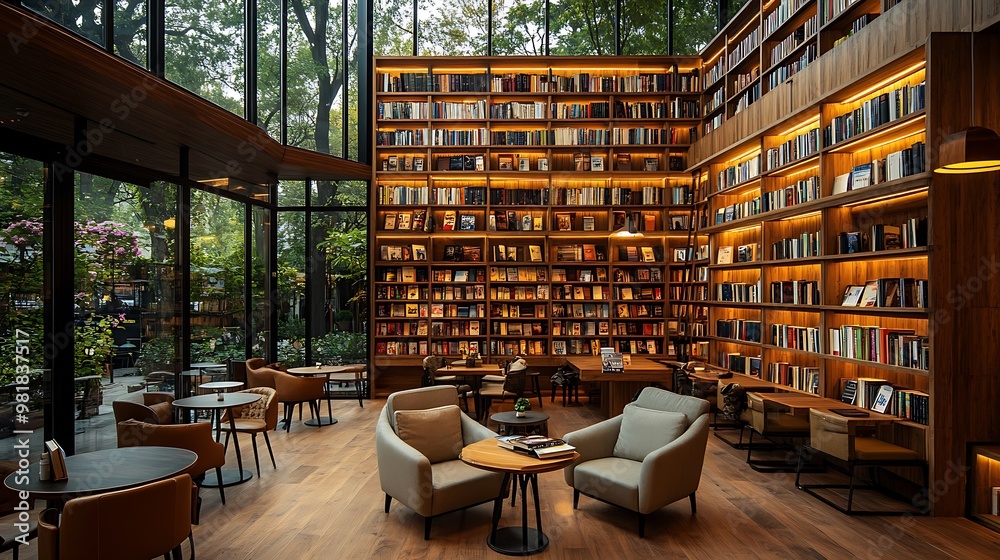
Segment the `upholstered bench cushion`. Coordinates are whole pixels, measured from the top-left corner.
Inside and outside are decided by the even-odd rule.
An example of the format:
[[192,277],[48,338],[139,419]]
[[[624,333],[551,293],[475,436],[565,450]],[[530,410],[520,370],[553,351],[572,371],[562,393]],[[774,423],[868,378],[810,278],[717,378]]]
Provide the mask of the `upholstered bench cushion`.
[[886,461],[909,460],[918,460],[919,456],[916,451],[874,438],[866,437],[857,437],[854,441],[857,460],[870,461]]
[[574,471],[574,487],[588,495],[599,496],[604,500],[625,507],[634,511],[638,511],[639,490],[638,485],[642,463],[628,459],[616,457],[608,457],[584,462],[576,467]]
[[613,456],[641,462],[649,453],[670,443],[682,435],[688,427],[686,416],[682,413],[642,408],[630,403],[624,407],[621,427],[613,452]]
[[396,433],[402,440],[425,456],[432,464],[457,459],[463,446],[463,440],[461,424],[461,410],[456,404],[422,410],[396,410],[395,415]]

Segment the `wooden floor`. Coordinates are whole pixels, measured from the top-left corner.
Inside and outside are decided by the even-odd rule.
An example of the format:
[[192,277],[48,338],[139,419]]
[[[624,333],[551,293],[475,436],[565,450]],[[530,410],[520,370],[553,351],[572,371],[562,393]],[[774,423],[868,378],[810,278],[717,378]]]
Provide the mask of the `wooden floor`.
[[[698,513],[693,517],[685,499],[648,517],[645,540],[637,537],[635,515],[582,496],[579,511],[572,510],[572,492],[559,472],[539,475],[543,523],[552,544],[539,558],[579,559],[726,558],[850,559],[855,558],[944,558],[983,559],[1000,557],[1000,536],[968,520],[953,518],[888,517],[862,518],[844,516],[794,488],[792,474],[759,474],[746,467],[741,453],[710,437],[705,467],[698,495]],[[374,427],[384,398],[358,406],[356,401],[335,401],[334,412],[340,423],[317,429],[294,423],[291,433],[271,433],[279,470],[272,470],[261,441],[263,477],[226,490],[227,504],[221,506],[217,490],[204,488],[202,522],[194,531],[198,559],[390,559],[501,558],[484,544],[492,513],[490,504],[435,519],[430,541],[423,540],[423,519],[395,501],[389,513],[384,513],[375,456]],[[551,414],[550,434],[561,434],[598,422],[596,406],[561,407],[546,402],[543,411]],[[143,531],[141,515],[121,518],[121,531]],[[501,524],[519,524],[518,509],[505,508]],[[37,547],[34,543],[22,551],[22,558],[34,559]],[[252,461],[249,440],[243,442],[244,458]],[[232,449],[228,460],[236,462]]]

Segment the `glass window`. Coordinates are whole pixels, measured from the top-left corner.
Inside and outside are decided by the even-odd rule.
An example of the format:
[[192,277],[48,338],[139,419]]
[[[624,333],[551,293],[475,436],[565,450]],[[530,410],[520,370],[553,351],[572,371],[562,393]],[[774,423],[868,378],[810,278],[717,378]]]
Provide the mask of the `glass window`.
[[243,2],[239,0],[179,0],[165,5],[165,78],[240,116],[244,114],[245,69],[244,64],[244,15]]
[[413,54],[413,35],[412,14],[414,0],[374,0],[374,16],[372,37],[373,45],[374,56],[409,56]]
[[75,291],[76,295],[75,339],[75,369],[77,450],[90,450],[116,446],[110,403],[127,393],[130,388],[141,388],[147,379],[161,390],[171,390],[177,355],[175,272],[175,220],[177,204],[176,186],[168,184],[141,186],[80,172],[76,177],[76,201],[74,208],[76,227]]
[[280,110],[281,89],[280,84],[280,36],[280,0],[258,0],[258,55],[257,96],[258,110],[257,125],[266,130],[272,138],[280,140],[282,121]]
[[487,35],[488,15],[486,2],[470,2],[463,0],[420,0],[418,29],[420,37],[418,44],[419,54],[423,56],[485,56],[487,48]]
[[[346,92],[347,96],[346,102],[347,112],[347,133],[345,158],[350,160],[357,161],[359,156],[359,132],[362,121],[366,126],[368,121],[360,118],[358,101],[360,93],[359,86],[359,68],[357,32],[358,24],[358,12],[359,4],[358,0],[349,1],[348,24],[345,32],[348,36],[347,50],[348,62],[347,70],[348,76]],[[359,3],[364,6],[364,2]]]
[[245,204],[199,190],[191,190],[190,274],[191,338],[189,342],[191,363],[203,362],[222,363],[228,359],[246,360],[244,315],[245,257]]
[[615,1],[611,0],[550,0],[550,50],[552,55],[614,55],[614,31],[615,27],[614,16]]
[[622,3],[621,20],[621,42],[623,55],[669,55],[667,4],[666,0],[631,0]]
[[261,207],[253,206],[252,210],[251,259],[251,325],[250,338],[251,356],[267,358],[268,344],[271,339],[270,332],[271,286],[267,265],[269,261],[270,245],[271,211]]
[[[44,352],[43,259],[43,233],[44,169],[40,162],[0,152],[0,396],[4,403],[15,403],[18,386],[27,386],[28,400],[22,416],[17,416],[14,406],[5,405],[0,416],[0,460],[18,461],[16,448],[12,441],[3,441],[13,437],[13,430],[31,430],[40,435],[44,426],[43,403],[45,391],[43,385]],[[34,436],[30,439],[33,463],[41,450],[43,438]],[[17,365],[26,366],[27,376],[19,378]],[[16,360],[20,353],[21,363]]]
[[26,7],[72,32],[99,45],[104,46],[104,30],[105,20],[103,10],[104,2],[84,2],[69,0],[22,0],[21,4]]
[[336,156],[342,155],[340,110],[342,101],[344,64],[341,58],[341,2],[333,3],[323,0],[304,0],[289,3],[288,24],[288,62],[287,101],[289,113],[287,117],[287,144]]
[[718,0],[674,0],[674,54],[681,55],[697,55],[717,33],[718,27],[717,11],[718,7]]
[[312,190],[310,203],[314,207],[347,206],[364,207],[368,205],[367,195],[368,191],[368,181],[314,181],[311,186]]
[[528,2],[520,2],[513,0],[494,0],[493,55],[544,55],[544,35],[545,31],[544,16],[544,0],[532,0]]
[[305,277],[306,273],[305,242],[305,212],[297,211],[280,211],[278,215],[278,227],[277,264],[278,270],[276,311],[278,315],[277,361],[290,366],[303,365],[305,358]]
[[318,212],[313,214],[309,230],[315,250],[310,259],[310,268],[316,275],[311,281],[312,323],[309,333],[312,337],[312,356],[309,361],[353,363],[365,362],[367,358],[367,306],[368,233],[366,212]]
[[147,2],[138,0],[116,0],[114,16],[114,53],[131,62],[144,68],[148,68],[147,45],[148,22],[147,17]]
[[277,188],[277,205],[280,207],[304,207],[306,203],[305,181],[279,181]]

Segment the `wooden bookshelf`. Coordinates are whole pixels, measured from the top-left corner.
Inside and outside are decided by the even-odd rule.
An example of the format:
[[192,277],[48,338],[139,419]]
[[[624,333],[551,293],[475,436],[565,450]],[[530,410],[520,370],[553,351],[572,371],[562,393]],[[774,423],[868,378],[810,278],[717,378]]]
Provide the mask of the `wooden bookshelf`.
[[[689,259],[680,260],[692,222],[693,185],[687,152],[701,121],[701,60],[697,57],[582,57],[410,58],[376,59],[373,186],[374,295],[372,299],[373,361],[378,368],[416,364],[431,351],[453,357],[476,349],[491,361],[522,354],[534,365],[561,364],[568,355],[595,354],[604,345],[624,352],[674,358],[671,326],[681,321],[669,295],[673,270],[689,266]],[[641,238],[623,239],[611,235],[631,218]]]
[[[975,293],[956,300],[956,287],[980,276],[974,263],[984,264],[998,243],[996,232],[982,233],[994,214],[962,205],[983,193],[983,177],[935,177],[936,147],[950,131],[967,127],[967,88],[969,67],[966,61],[956,67],[949,63],[968,47],[968,35],[938,34],[910,52],[887,58],[854,79],[816,94],[813,102],[787,111],[764,105],[755,114],[771,109],[757,134],[727,135],[729,146],[709,137],[698,142],[694,174],[708,177],[709,185],[698,194],[704,197],[708,224],[698,231],[709,239],[709,355],[711,362],[741,373],[760,372],[765,380],[774,364],[792,364],[815,373],[815,386],[795,388],[839,399],[846,379],[877,378],[901,390],[929,395],[928,419],[904,418],[880,437],[914,448],[930,461],[932,480],[941,480],[952,467],[966,462],[962,441],[996,440],[997,429],[990,404],[974,404],[976,392],[1000,385],[991,365],[993,320],[983,315],[986,310],[960,311],[967,305],[990,306]],[[927,280],[918,305],[849,306],[843,303],[850,288],[876,280],[899,278]],[[822,26],[819,40],[824,66],[847,64],[855,49],[836,50],[821,44],[860,14],[877,12],[883,4],[861,0]],[[872,226],[896,226],[921,224],[919,236],[877,247],[867,243],[880,234]],[[932,501],[935,515],[962,514],[965,476],[963,482]],[[878,98],[922,99],[891,111],[890,117],[858,123],[854,115],[887,108]],[[816,8],[816,2],[801,2],[764,42],[794,26]],[[761,340],[735,340],[742,335],[719,331],[726,322],[742,324],[760,321]],[[860,176],[869,162],[879,167],[886,160],[883,175],[871,184],[843,182],[845,175]],[[895,468],[890,484],[903,489],[917,474]],[[918,351],[916,358],[889,351],[890,338]],[[907,159],[905,168],[888,170],[889,159],[900,162],[896,153]],[[982,517],[984,493],[977,489],[975,515]],[[974,362],[992,372],[967,378]],[[737,258],[741,246],[753,253],[744,263]],[[869,236],[851,247],[853,232]],[[977,68],[977,80],[997,81]],[[989,118],[995,127],[999,118],[994,110]],[[999,198],[989,190],[987,205]],[[995,173],[984,184],[997,185]],[[776,243],[789,254],[777,253]]]

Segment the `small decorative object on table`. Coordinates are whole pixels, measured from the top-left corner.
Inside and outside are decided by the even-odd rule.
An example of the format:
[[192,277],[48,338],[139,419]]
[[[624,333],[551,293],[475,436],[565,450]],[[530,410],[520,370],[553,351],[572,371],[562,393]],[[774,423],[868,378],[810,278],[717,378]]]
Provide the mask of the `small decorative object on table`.
[[514,404],[515,416],[520,418],[526,416],[526,411],[530,410],[531,405],[529,400],[525,398],[518,398]]

